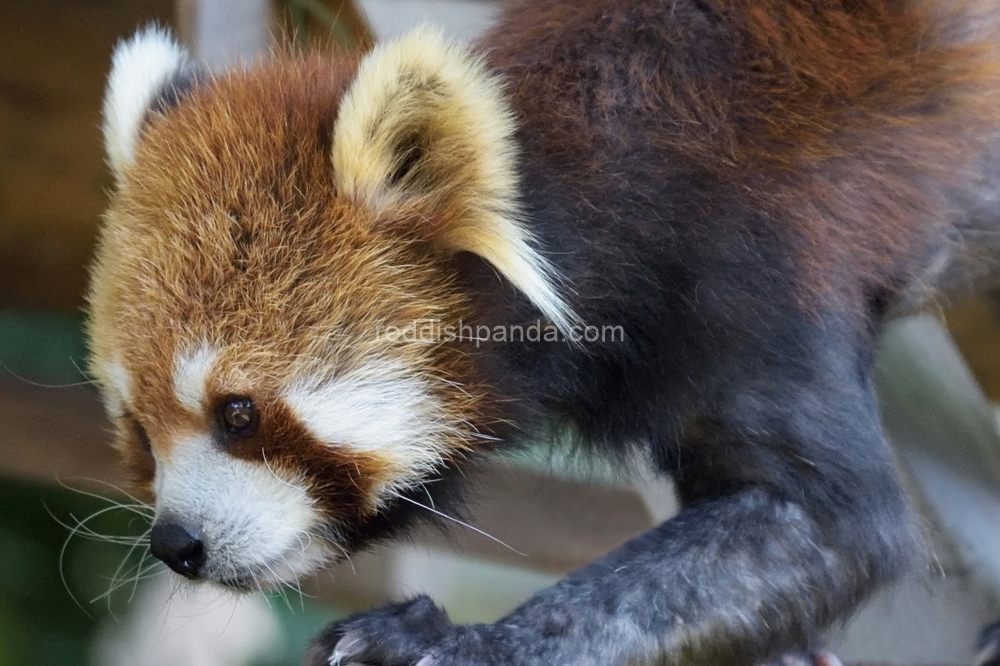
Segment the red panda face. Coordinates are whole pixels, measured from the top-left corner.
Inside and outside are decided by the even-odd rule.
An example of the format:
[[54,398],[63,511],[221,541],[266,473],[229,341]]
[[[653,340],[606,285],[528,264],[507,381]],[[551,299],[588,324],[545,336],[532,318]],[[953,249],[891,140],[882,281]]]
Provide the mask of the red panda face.
[[[118,430],[118,445],[138,484],[156,500],[152,550],[180,574],[244,588],[291,582],[342,554],[351,534],[396,499],[468,453],[483,433],[487,389],[476,384],[468,356],[444,344],[401,340],[383,333],[422,320],[453,322],[465,316],[466,300],[447,267],[455,251],[475,252],[491,263],[556,322],[569,317],[550,284],[547,269],[515,217],[512,124],[495,83],[477,60],[426,31],[377,49],[361,60],[352,58],[281,61],[199,82],[184,95],[170,88],[190,69],[185,54],[164,34],[151,29],[118,48],[105,106],[105,135],[118,186],[106,217],[91,288],[92,366]],[[181,97],[173,109],[159,109],[164,93]]]

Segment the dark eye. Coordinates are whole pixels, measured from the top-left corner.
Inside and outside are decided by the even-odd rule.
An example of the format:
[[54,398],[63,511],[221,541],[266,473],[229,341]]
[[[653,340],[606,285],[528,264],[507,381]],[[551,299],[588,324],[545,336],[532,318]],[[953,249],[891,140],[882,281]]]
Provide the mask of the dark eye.
[[249,437],[256,432],[258,421],[258,413],[252,399],[248,397],[230,397],[221,401],[219,412],[222,428],[227,435],[238,437]]

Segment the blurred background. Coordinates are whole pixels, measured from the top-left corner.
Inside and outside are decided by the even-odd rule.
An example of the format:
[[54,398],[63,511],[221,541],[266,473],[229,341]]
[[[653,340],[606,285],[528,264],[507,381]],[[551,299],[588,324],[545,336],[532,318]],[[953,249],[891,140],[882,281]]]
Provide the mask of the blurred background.
[[[88,262],[111,180],[104,162],[99,125],[104,84],[114,43],[150,20],[171,27],[199,58],[214,68],[252,58],[277,40],[300,44],[365,46],[429,20],[457,37],[474,38],[495,19],[498,3],[475,0],[0,0],[0,666],[90,664],[94,666],[296,664],[309,636],[331,619],[403,595],[429,591],[459,621],[495,620],[543,586],[674,512],[670,486],[641,473],[632,478],[615,477],[595,465],[569,463],[544,453],[499,461],[481,480],[469,523],[509,545],[505,547],[471,529],[424,530],[402,544],[357,556],[296,590],[237,599],[179,585],[145,553],[146,510],[126,495],[98,399],[85,374],[86,348],[81,328]],[[936,569],[880,596],[853,621],[831,633],[832,645],[845,660],[916,664],[962,664],[971,661],[978,628],[1000,617],[1000,440],[995,400],[1000,399],[1000,320],[995,302],[973,299],[890,325],[879,358],[879,386],[885,423],[935,545]]]

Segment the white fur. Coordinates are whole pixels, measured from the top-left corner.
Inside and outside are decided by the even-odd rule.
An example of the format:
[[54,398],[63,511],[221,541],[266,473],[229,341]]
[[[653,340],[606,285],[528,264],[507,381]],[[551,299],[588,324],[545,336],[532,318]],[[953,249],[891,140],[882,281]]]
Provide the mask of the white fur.
[[263,597],[251,596],[237,597],[221,589],[208,585],[188,586],[179,593],[175,577],[162,575],[157,571],[136,590],[134,601],[130,594],[126,615],[117,621],[101,623],[91,643],[89,663],[104,666],[242,666],[255,663],[280,663],[285,651],[285,638],[277,612]]
[[323,523],[323,517],[316,509],[302,478],[283,474],[266,463],[256,463],[236,458],[223,452],[209,434],[185,437],[176,443],[169,454],[158,462],[154,484],[157,498],[156,516],[167,514],[185,524],[198,526],[206,546],[207,558],[202,574],[212,581],[251,573],[259,583],[274,585],[295,580],[319,568],[331,555],[322,539],[313,538],[313,531]]
[[114,360],[103,365],[103,374],[106,384],[104,395],[105,403],[108,413],[115,417],[121,416],[132,401],[131,377],[122,363],[118,360]]
[[192,412],[199,413],[203,411],[205,403],[208,379],[218,353],[213,347],[205,343],[191,350],[179,353],[175,356],[174,367],[174,386],[175,394],[179,403]]
[[185,67],[189,60],[187,53],[174,41],[168,31],[154,25],[138,32],[130,39],[119,44],[113,55],[112,68],[104,101],[104,121],[103,126],[105,146],[109,162],[116,176],[120,178],[125,169],[134,161],[135,151],[144,117],[152,101],[163,85],[172,75]]
[[313,436],[330,446],[341,447],[359,453],[376,455],[394,467],[394,477],[388,486],[400,487],[420,478],[423,473],[439,464],[448,445],[447,435],[454,433],[454,427],[448,424],[436,399],[425,380],[408,374],[402,364],[381,360],[327,379],[303,378],[284,391],[282,397]]

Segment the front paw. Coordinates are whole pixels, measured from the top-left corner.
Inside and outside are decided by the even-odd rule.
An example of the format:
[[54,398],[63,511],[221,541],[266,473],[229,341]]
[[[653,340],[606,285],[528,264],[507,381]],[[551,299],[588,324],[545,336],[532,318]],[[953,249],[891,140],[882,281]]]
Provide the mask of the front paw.
[[413,666],[423,659],[425,666],[430,662],[429,655],[457,631],[446,613],[424,595],[411,600],[352,616],[329,626],[311,642],[303,662],[304,666],[345,666],[356,663],[368,666]]

